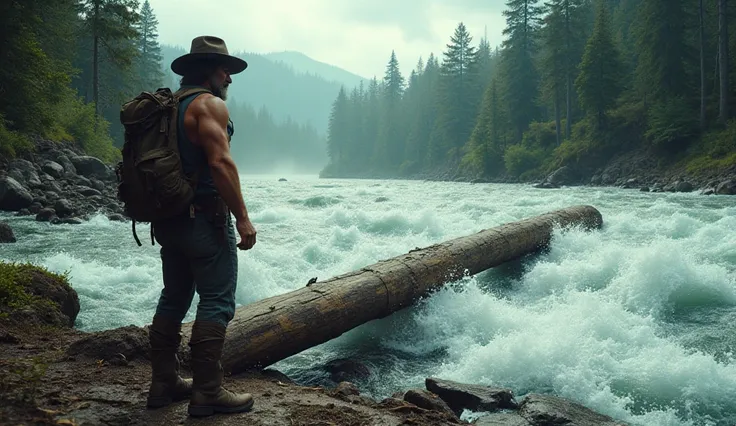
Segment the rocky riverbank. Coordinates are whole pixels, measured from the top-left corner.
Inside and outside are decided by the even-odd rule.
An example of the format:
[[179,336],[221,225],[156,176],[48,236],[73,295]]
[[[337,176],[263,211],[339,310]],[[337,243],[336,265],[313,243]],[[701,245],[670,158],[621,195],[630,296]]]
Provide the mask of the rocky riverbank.
[[72,144],[59,144],[37,138],[35,152],[26,154],[22,157],[7,161],[0,161],[0,210],[17,212],[16,215],[35,215],[35,220],[59,224],[78,224],[97,213],[102,213],[112,220],[124,221],[123,210],[116,196],[116,177],[112,168],[97,158],[85,155]]
[[530,184],[537,188],[552,189],[568,186],[614,187],[651,192],[695,192],[705,195],[736,195],[736,165],[720,169],[708,169],[690,173],[684,165],[673,164],[669,165],[661,165],[656,157],[644,150],[620,153],[612,158],[603,167],[564,166],[545,176],[529,176],[525,178],[518,178],[506,175],[498,176],[492,178],[464,176],[456,170],[448,168],[413,174],[408,176],[388,175],[380,173],[346,173],[321,177],[328,178],[384,179],[467,182],[472,183],[501,183]]
[[[30,265],[0,264],[0,315],[0,424],[90,425],[145,425],[182,424],[195,421],[187,417],[185,400],[157,410],[146,410],[145,403],[150,375],[147,328],[131,326],[94,333],[85,333],[74,329],[72,325],[80,309],[76,294],[64,277]],[[424,388],[400,390],[391,397],[378,401],[363,395],[356,385],[347,381],[352,375],[365,373],[358,364],[344,360],[326,365],[336,383],[331,387],[313,387],[295,383],[285,375],[270,369],[249,372],[226,378],[226,386],[233,390],[253,393],[256,402],[252,412],[233,415],[222,415],[196,420],[199,425],[347,425],[362,426],[385,425],[546,425],[550,424],[607,425],[622,424],[573,402],[550,395],[533,394],[518,398],[508,389],[459,383],[427,377]],[[185,376],[190,374],[184,361],[183,369]]]

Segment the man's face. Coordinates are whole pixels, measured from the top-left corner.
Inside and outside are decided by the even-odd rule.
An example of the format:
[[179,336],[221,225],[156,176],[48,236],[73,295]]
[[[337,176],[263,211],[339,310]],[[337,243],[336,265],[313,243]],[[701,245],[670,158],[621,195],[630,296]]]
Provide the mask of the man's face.
[[213,94],[221,99],[226,100],[227,96],[227,91],[228,87],[232,82],[229,71],[226,67],[222,66],[218,66],[215,70],[209,81]]

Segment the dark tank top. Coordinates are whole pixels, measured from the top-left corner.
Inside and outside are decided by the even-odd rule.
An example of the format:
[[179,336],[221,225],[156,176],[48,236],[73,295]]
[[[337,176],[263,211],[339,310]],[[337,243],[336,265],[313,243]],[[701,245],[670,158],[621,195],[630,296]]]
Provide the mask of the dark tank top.
[[[186,110],[194,99],[203,93],[197,93],[180,100],[177,134],[178,145],[183,168],[185,173],[190,176],[199,169],[199,174],[196,195],[211,195],[218,194],[207,159],[206,154],[201,147],[194,145],[186,133],[184,126],[184,118]],[[234,129],[232,122],[230,121],[227,128],[228,136],[228,140],[233,135]],[[182,86],[181,89],[188,89],[196,86]]]

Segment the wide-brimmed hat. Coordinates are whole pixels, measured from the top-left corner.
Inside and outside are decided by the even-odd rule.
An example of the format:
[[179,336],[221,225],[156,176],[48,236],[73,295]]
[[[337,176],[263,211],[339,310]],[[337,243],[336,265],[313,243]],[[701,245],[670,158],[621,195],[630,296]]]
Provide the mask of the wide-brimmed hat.
[[220,38],[212,36],[200,36],[193,39],[191,45],[190,52],[175,59],[171,64],[172,71],[179,75],[184,75],[189,67],[194,63],[205,61],[211,61],[221,63],[227,67],[230,74],[236,74],[241,72],[246,69],[248,65],[246,61],[237,57],[229,55],[225,42]]

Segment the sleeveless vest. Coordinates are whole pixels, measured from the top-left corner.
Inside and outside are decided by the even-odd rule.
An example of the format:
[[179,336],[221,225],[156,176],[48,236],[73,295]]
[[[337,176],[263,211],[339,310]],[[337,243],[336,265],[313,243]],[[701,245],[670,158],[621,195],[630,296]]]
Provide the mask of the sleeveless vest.
[[[180,102],[177,129],[177,140],[182,164],[184,171],[187,175],[192,175],[195,171],[199,170],[198,182],[195,195],[213,195],[218,194],[204,150],[201,147],[194,145],[186,133],[184,125],[185,112],[193,100],[203,93],[197,93],[181,100]],[[229,141],[234,131],[234,126],[230,120],[227,130]],[[182,89],[191,87],[193,86],[182,86]]]

